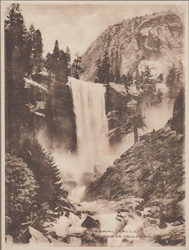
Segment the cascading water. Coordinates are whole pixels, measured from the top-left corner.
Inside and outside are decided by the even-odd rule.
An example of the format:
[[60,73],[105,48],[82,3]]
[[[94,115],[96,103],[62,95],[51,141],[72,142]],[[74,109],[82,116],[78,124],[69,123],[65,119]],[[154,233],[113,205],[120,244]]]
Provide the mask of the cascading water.
[[75,116],[76,125],[77,143],[77,152],[81,167],[81,171],[93,172],[95,165],[104,165],[105,163],[106,153],[107,155],[109,150],[108,133],[108,124],[105,112],[105,89],[104,85],[100,84],[96,84],[75,79],[70,77],[68,81],[68,84],[70,87],[73,99],[73,103]]

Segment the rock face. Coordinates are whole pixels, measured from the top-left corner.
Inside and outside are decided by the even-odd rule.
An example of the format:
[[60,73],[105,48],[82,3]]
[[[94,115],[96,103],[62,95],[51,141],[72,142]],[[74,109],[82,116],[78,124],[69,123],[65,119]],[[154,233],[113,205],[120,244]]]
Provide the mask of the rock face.
[[173,118],[171,124],[172,129],[175,129],[177,133],[183,133],[184,131],[185,109],[185,107],[184,88],[182,88],[179,93],[176,99],[174,106],[173,114]]
[[174,108],[173,117],[163,128],[145,135],[141,136],[140,141],[124,153],[120,158],[115,161],[113,166],[108,168],[106,172],[98,179],[89,185],[82,199],[88,201],[104,199],[117,203],[122,202],[117,212],[117,219],[120,223],[119,231],[125,227],[127,230],[127,225],[134,223],[128,220],[132,216],[136,217],[137,221],[143,220],[141,230],[137,231],[140,237],[149,237],[155,243],[164,246],[185,246],[185,211],[184,207],[185,189],[185,183],[184,179],[185,175],[184,158],[184,132],[183,128],[184,114],[184,97],[183,90],[181,90],[175,102]]
[[47,100],[46,109],[46,118],[47,130],[50,138],[53,143],[57,146],[61,146],[63,145],[66,150],[74,151],[76,148],[76,130],[75,117],[73,109],[73,102],[71,92],[68,85],[66,85],[66,82],[62,82],[62,80],[57,77],[54,78],[49,87],[49,97]]
[[33,123],[36,131],[42,129],[43,131],[53,144],[57,146],[63,145],[67,150],[74,151],[76,148],[76,133],[75,116],[73,111],[72,96],[70,91],[69,86],[55,75],[50,75],[45,71],[40,72],[32,75],[30,79],[26,78],[25,77],[26,100],[29,111],[32,115]]
[[[163,128],[145,135],[141,136],[140,141],[124,153],[120,158],[115,161],[113,166],[108,168],[106,172],[98,179],[90,184],[83,197],[83,200],[90,201],[101,199],[105,199],[115,201],[126,199],[133,197],[138,198],[143,200],[143,204],[139,204],[137,208],[139,214],[145,209],[145,206],[156,207],[158,211],[159,228],[165,228],[167,223],[178,223],[178,225],[183,224],[184,220],[183,201],[185,197],[184,176],[185,176],[184,159],[184,133],[183,126],[175,122],[179,117],[181,124],[183,124],[184,116],[184,100],[183,89],[179,94],[175,102],[174,108],[173,117]],[[148,222],[153,224],[153,221]]]
[[85,219],[81,225],[81,226],[89,229],[90,228],[100,228],[100,222],[97,220],[95,220],[89,216],[88,215],[86,219]]
[[117,66],[120,70],[121,74],[126,74],[129,70],[131,73],[139,63],[144,60],[153,60],[158,61],[166,67],[178,62],[182,58],[183,48],[183,25],[179,16],[170,11],[167,12],[155,13],[151,15],[147,15],[142,17],[137,17],[130,20],[125,20],[122,22],[111,26],[100,35],[89,47],[82,57],[82,66],[84,70],[83,80],[93,80],[93,74],[96,68],[96,61],[102,58],[104,50],[107,50],[110,58],[110,62],[114,75]]
[[[128,122],[129,118],[129,113],[128,109],[127,104],[130,101],[131,97],[126,91],[125,88],[124,91],[120,91],[119,88],[123,88],[125,87],[123,85],[112,83],[110,83],[110,87],[108,89],[107,87],[106,96],[106,103],[105,103],[108,122],[109,132],[109,140],[111,144],[113,144],[120,141],[122,136],[122,127]],[[115,88],[117,87],[118,89]]]
[[184,199],[184,190],[181,188],[184,183],[184,165],[183,152],[184,154],[183,145],[184,137],[182,134],[178,134],[167,125],[165,127],[155,132],[142,136],[141,141],[137,143],[122,155],[121,158],[115,161],[113,166],[108,168],[102,177],[91,183],[85,194],[84,199],[89,201],[99,199],[117,200],[131,196],[143,198],[147,202],[156,199],[170,199],[176,201]]

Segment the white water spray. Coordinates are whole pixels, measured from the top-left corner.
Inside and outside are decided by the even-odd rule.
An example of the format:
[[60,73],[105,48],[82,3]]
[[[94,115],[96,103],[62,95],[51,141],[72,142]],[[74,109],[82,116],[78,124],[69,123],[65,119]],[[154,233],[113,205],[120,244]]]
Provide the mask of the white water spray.
[[80,167],[82,164],[82,171],[93,172],[94,166],[98,164],[103,166],[105,164],[104,159],[109,150],[108,133],[108,124],[105,112],[105,87],[101,84],[97,84],[86,82],[69,77],[68,84],[70,87],[73,99],[73,103],[75,116],[76,125],[77,143],[77,152],[80,163]]

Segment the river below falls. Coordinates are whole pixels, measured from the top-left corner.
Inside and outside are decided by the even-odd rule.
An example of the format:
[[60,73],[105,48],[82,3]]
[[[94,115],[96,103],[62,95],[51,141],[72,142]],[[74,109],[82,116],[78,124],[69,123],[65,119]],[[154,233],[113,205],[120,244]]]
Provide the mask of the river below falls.
[[[113,148],[110,147],[108,141],[108,123],[105,111],[105,88],[100,84],[87,83],[80,80],[69,78],[68,84],[72,94],[74,111],[76,119],[76,127],[78,147],[77,155],[65,153],[62,149],[55,149],[52,153],[57,165],[59,166],[62,179],[75,182],[77,186],[74,190],[72,187],[69,191],[68,201],[73,204],[77,212],[79,212],[79,216],[72,212],[61,214],[59,218],[48,228],[49,232],[54,234],[59,237],[51,237],[51,246],[107,246],[111,247],[146,246],[161,246],[155,242],[155,235],[165,235],[175,227],[168,223],[166,228],[159,228],[160,221],[151,218],[150,210],[154,210],[152,207],[144,206],[141,212],[135,208],[143,203],[142,199],[135,197],[130,197],[126,199],[115,201],[99,200],[92,202],[80,202],[85,189],[80,179],[83,173],[87,172],[94,173],[94,166],[99,164],[101,173],[105,172],[108,166],[112,166],[114,161],[123,153],[134,144],[134,137],[133,133],[128,134],[123,137],[121,142]],[[161,104],[154,107],[143,107],[142,114],[145,118],[146,128],[138,131],[139,136],[163,127],[172,114],[172,108],[173,104],[164,100]],[[41,244],[43,240],[33,235],[30,242]],[[89,226],[85,221],[96,222],[96,226]],[[94,234],[99,240],[94,241]],[[68,238],[67,243],[62,238]],[[85,240],[82,236],[85,235]]]
[[[154,236],[159,234],[162,235],[166,235],[167,231],[172,229],[172,225],[170,223],[166,229],[161,229],[156,225],[147,224],[146,219],[149,214],[150,207],[145,207],[142,211],[137,213],[135,208],[143,199],[132,197],[118,201],[99,200],[91,202],[80,202],[79,200],[85,189],[84,187],[80,187],[72,191],[69,199],[80,213],[80,217],[70,212],[69,216],[61,215],[49,230],[55,232],[60,237],[69,237],[69,242],[66,243],[55,240],[51,242],[57,246],[69,246],[73,247],[84,246],[106,246],[111,247],[140,246],[160,246],[159,244],[155,243]],[[85,222],[88,216],[93,221],[98,221],[100,226],[87,228],[84,222]],[[105,243],[97,242],[90,242],[90,235],[95,234],[106,239]],[[85,232],[88,236],[89,240],[89,244],[83,244],[82,236]]]

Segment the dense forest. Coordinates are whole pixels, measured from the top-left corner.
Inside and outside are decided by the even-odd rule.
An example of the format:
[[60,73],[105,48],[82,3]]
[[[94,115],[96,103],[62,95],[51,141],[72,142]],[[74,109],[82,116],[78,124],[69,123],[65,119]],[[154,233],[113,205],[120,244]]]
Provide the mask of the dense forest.
[[[37,140],[33,120],[33,115],[29,110],[27,103],[25,84],[24,77],[30,78],[42,70],[45,66],[49,72],[63,79],[64,83],[66,83],[70,68],[70,56],[69,47],[65,52],[59,49],[57,40],[52,54],[48,54],[46,58],[42,57],[43,49],[43,44],[40,30],[36,30],[32,24],[27,31],[19,4],[12,4],[9,9],[9,13],[5,21],[5,82],[6,104],[6,233],[12,235],[16,243],[22,241],[22,235],[27,229],[29,225],[33,225],[36,229],[44,231],[45,229],[44,223],[48,220],[53,221],[56,217],[55,209],[61,204],[65,191],[62,186],[59,170],[50,154],[44,150]],[[32,95],[29,102],[32,103]]]

